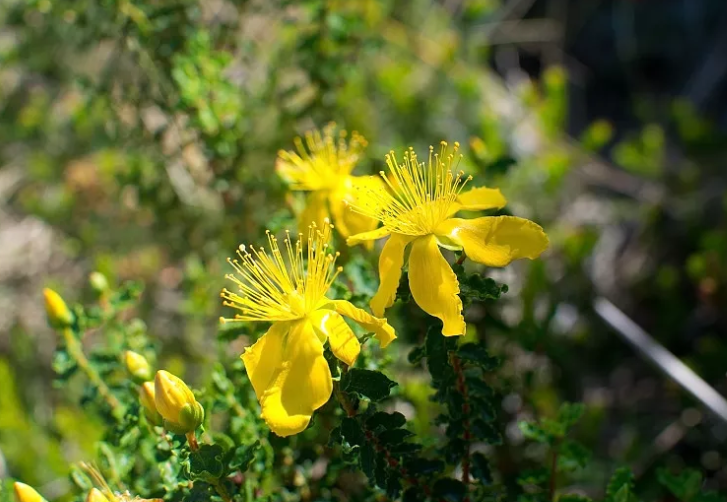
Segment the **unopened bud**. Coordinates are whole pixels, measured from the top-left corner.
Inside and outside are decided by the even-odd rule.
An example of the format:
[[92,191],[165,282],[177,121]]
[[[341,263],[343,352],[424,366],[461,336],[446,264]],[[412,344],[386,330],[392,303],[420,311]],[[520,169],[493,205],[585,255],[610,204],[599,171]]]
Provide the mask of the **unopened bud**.
[[109,284],[107,278],[101,273],[96,271],[89,274],[89,282],[92,288],[96,293],[100,294],[106,292],[109,288]]
[[74,317],[72,313],[65,302],[59,294],[50,288],[45,288],[43,291],[46,310],[49,322],[52,327],[60,329],[68,327],[73,324]]
[[28,485],[20,482],[14,482],[14,491],[17,502],[46,502],[45,500],[38,492]]
[[108,498],[99,490],[96,488],[92,488],[88,494],[86,498],[86,502],[110,502]]
[[145,416],[148,422],[153,425],[162,425],[163,420],[156,407],[155,400],[155,385],[153,381],[148,381],[141,385],[139,392],[139,399]]
[[152,375],[151,368],[148,362],[144,356],[133,351],[127,350],[124,354],[124,363],[128,372],[136,381],[141,382],[152,379]]
[[156,408],[164,420],[164,427],[175,434],[185,434],[195,431],[201,424],[204,418],[204,409],[196,400],[192,392],[182,380],[168,372],[161,370],[156,373],[155,382],[155,402]]

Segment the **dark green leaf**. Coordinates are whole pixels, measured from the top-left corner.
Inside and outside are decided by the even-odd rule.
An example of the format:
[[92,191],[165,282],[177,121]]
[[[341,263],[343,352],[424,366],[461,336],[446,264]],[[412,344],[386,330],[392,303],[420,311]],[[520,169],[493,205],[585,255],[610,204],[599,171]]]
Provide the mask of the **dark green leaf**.
[[467,487],[460,481],[450,478],[441,478],[435,482],[433,489],[434,497],[441,499],[447,502],[461,502],[464,500],[467,493]]
[[370,478],[374,478],[375,460],[375,450],[373,445],[371,442],[367,442],[361,447],[360,454],[360,459],[361,467],[365,475]]
[[523,421],[517,423],[520,430],[523,434],[525,438],[538,442],[543,443],[549,442],[553,437],[549,434],[541,427],[537,424],[533,422]]
[[518,484],[525,486],[528,485],[536,486],[540,486],[546,484],[550,477],[550,471],[545,468],[535,469],[523,470],[520,474],[517,479]]
[[415,435],[413,433],[405,429],[393,429],[382,432],[378,437],[379,441],[383,444],[389,445],[400,444],[408,438]]
[[475,452],[471,457],[471,472],[474,478],[485,484],[492,484],[492,477],[488,460],[486,458],[481,452]]
[[230,462],[230,467],[239,470],[243,472],[247,471],[254,460],[256,452],[260,449],[260,441],[256,441],[249,445],[242,445],[236,448]]
[[558,414],[558,421],[567,429],[573,426],[582,416],[585,410],[585,406],[581,403],[563,403],[560,408]]
[[199,450],[190,454],[188,464],[184,467],[186,468],[188,477],[192,480],[211,481],[217,480],[223,476],[224,472],[224,466],[222,460],[224,455],[224,451],[222,447],[218,445],[205,445],[200,446]]
[[404,461],[404,466],[409,472],[415,476],[428,476],[440,472],[444,469],[444,464],[442,461],[434,459],[412,458]]
[[362,446],[366,441],[366,436],[358,421],[352,417],[345,417],[342,422],[341,427],[341,433],[343,438],[352,446]]
[[393,429],[401,427],[406,424],[406,419],[404,415],[399,412],[388,413],[386,412],[378,411],[367,419],[366,424],[368,428],[375,431],[379,428],[387,429]]
[[376,371],[354,368],[350,368],[343,376],[341,380],[341,387],[344,392],[355,393],[374,401],[378,401],[384,399],[390,395],[390,390],[398,384],[384,375],[380,372]]
[[423,358],[426,354],[424,346],[417,346],[410,351],[408,355],[408,361],[412,364],[418,364]]
[[700,491],[702,484],[703,476],[699,471],[692,469],[685,469],[678,474],[672,474],[668,469],[662,468],[657,470],[657,478],[660,484],[667,488],[675,497],[685,502],[691,501]]
[[490,355],[484,345],[479,343],[466,343],[458,348],[457,355],[463,360],[474,364],[480,367],[485,371],[491,371],[497,368],[500,363],[499,359]]
[[623,467],[616,469],[609,482],[606,491],[606,502],[615,502],[616,494],[624,487],[626,487],[626,492],[630,492],[633,486],[634,478],[633,474],[630,469]]
[[567,440],[559,446],[558,465],[558,470],[568,472],[585,467],[590,459],[590,451],[578,442]]

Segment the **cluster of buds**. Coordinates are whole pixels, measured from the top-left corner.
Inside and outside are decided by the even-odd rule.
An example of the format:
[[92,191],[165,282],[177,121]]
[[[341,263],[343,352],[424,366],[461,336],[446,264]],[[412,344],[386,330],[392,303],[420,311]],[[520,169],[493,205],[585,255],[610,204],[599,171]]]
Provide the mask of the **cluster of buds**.
[[140,386],[140,402],[148,422],[154,425],[162,425],[168,430],[176,434],[185,435],[192,433],[202,424],[204,417],[204,410],[201,404],[197,402],[194,395],[187,385],[179,378],[164,370],[156,372],[155,380],[146,382]]

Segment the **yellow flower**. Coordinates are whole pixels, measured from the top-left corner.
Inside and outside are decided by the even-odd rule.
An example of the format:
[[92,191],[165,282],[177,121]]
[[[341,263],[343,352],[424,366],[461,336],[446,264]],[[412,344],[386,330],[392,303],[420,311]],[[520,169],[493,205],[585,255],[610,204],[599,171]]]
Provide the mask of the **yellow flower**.
[[405,259],[404,253],[407,246],[411,245],[408,261],[409,284],[414,300],[425,312],[442,320],[443,324],[442,334],[446,336],[463,335],[466,329],[456,276],[439,250],[439,246],[452,250],[463,250],[471,260],[493,267],[502,267],[519,258],[536,259],[548,246],[548,239],[540,226],[526,219],[510,216],[483,217],[471,219],[453,218],[458,210],[481,210],[502,208],[507,202],[499,190],[482,187],[463,192],[463,187],[472,178],[465,178],[462,172],[454,172],[455,157],[459,144],[455,143],[453,152],[448,154],[446,142],[442,142],[439,155],[430,147],[428,163],[420,163],[412,148],[404,154],[404,162],[399,164],[392,151],[386,158],[390,174],[381,173],[390,190],[370,190],[358,197],[358,203],[351,207],[358,212],[377,219],[384,225],[378,229],[349,237],[349,245],[390,236],[383,248],[379,262],[380,286],[370,303],[373,314],[380,316],[393,304]]
[[323,354],[326,340],[335,356],[348,365],[353,365],[360,352],[360,342],[342,316],[347,316],[374,334],[385,348],[395,337],[394,329],[384,320],[374,317],[346,301],[329,299],[325,295],[341,269],[335,267],[336,254],[331,254],[328,247],[333,227],[326,219],[321,230],[314,224],[309,228],[306,251],[302,234],[294,244],[288,233],[284,239],[285,247],[281,252],[277,239],[268,232],[269,252],[262,248],[240,246],[237,259],[229,261],[237,273],[226,277],[237,285],[238,293],[223,290],[224,304],[240,311],[233,319],[220,319],[224,321],[269,321],[273,323],[267,332],[241,356],[262,409],[262,416],[272,431],[281,436],[288,436],[303,431],[309,423],[313,412],[327,402],[332,392],[332,375]]
[[335,124],[330,124],[321,131],[310,131],[305,136],[305,140],[296,137],[295,143],[297,151],[279,151],[276,169],[282,178],[288,182],[293,190],[307,192],[305,209],[299,214],[298,229],[304,229],[314,222],[320,225],[326,217],[333,220],[339,233],[344,237],[357,233],[373,230],[377,224],[376,220],[349,210],[345,205],[355,203],[356,194],[362,189],[383,187],[381,180],[368,176],[352,176],[351,173],[361,156],[367,144],[366,140],[355,131],[347,141],[345,131],[340,131],[337,139]]
[[50,325],[55,328],[59,329],[68,327],[72,325],[74,319],[72,313],[63,299],[57,292],[49,288],[45,288],[43,292],[46,311]]
[[201,424],[204,418],[204,408],[197,402],[193,393],[181,379],[166,371],[161,370],[156,373],[154,384],[154,402],[157,410],[164,420],[164,427],[177,434],[185,434],[195,431]]
[[44,498],[34,489],[28,485],[20,482],[14,482],[14,491],[17,502],[46,502]]

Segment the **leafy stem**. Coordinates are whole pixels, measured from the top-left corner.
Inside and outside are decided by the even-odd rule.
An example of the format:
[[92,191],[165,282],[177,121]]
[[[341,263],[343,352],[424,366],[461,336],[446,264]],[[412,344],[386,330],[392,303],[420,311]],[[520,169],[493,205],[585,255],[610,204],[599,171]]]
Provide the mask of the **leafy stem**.
[[119,420],[123,414],[121,405],[117,398],[113,395],[108,387],[97,372],[92,366],[83,351],[82,346],[71,328],[64,328],[62,332],[66,348],[69,355],[77,365],[85,374],[89,380],[96,388],[99,393],[110,408],[114,417]]
[[[462,460],[462,481],[465,485],[469,485],[470,481],[470,467],[471,461],[470,456],[471,438],[470,421],[469,419],[471,410],[468,397],[468,393],[462,363],[459,357],[451,353],[451,363],[456,376],[456,387],[458,392],[462,395],[463,403],[462,407],[463,421],[463,439],[465,443],[465,451]],[[465,502],[470,499],[465,496]]]
[[551,462],[548,495],[548,501],[554,501],[554,499],[556,488],[556,479],[558,459],[560,443],[560,440],[556,440],[552,447],[551,458]]

